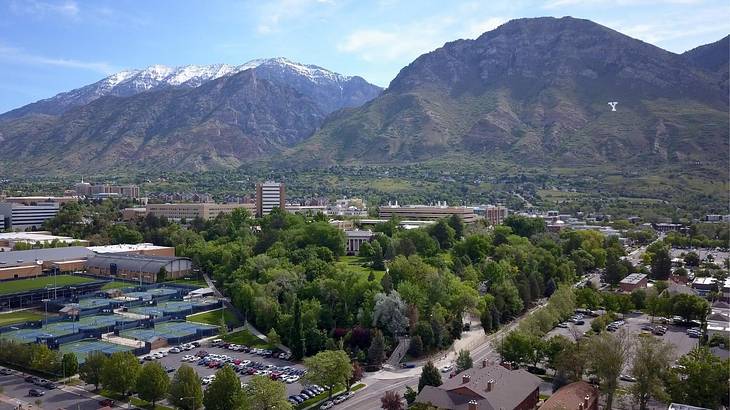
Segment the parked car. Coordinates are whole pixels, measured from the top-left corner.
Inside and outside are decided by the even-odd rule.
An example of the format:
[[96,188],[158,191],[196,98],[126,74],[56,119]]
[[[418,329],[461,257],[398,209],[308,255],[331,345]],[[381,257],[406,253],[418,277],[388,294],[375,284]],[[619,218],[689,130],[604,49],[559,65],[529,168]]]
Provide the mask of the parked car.
[[36,380],[38,380],[39,379],[35,376],[29,375],[24,378],[25,382],[34,383],[35,385]]
[[321,410],[327,410],[332,408],[335,404],[333,401],[325,401],[320,407]]
[[28,393],[29,396],[34,397],[40,397],[44,395],[46,393],[42,390],[38,389],[30,389]]
[[8,375],[12,374],[12,370],[11,370],[7,368],[1,368],[0,370],[0,374],[4,375]]
[[168,351],[170,352],[168,353],[176,354],[181,352],[180,348],[174,347]]
[[415,364],[411,363],[402,363],[400,366],[401,368],[406,369],[415,368]]
[[113,407],[115,403],[114,400],[106,398],[108,399],[99,400],[99,405],[102,407]]
[[568,328],[568,324],[564,322],[562,322],[558,324],[557,327],[562,328]]
[[636,382],[637,380],[636,378],[630,375],[626,374],[622,374],[619,378],[624,381],[631,382]]
[[448,373],[452,371],[453,369],[453,365],[449,364],[450,365],[446,365],[441,368],[441,372],[444,373]]

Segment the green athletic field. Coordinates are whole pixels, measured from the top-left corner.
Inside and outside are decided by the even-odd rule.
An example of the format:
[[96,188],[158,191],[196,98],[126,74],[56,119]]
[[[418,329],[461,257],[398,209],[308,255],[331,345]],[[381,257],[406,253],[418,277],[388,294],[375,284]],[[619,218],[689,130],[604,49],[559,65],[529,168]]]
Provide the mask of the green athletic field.
[[39,289],[44,289],[48,285],[53,285],[54,283],[58,286],[74,285],[92,282],[95,280],[83,277],[67,275],[58,275],[54,278],[53,276],[46,276],[34,278],[13,280],[0,282],[0,295],[15,293]]
[[30,321],[39,320],[43,318],[43,315],[36,312],[26,310],[22,311],[7,313],[0,313],[0,327],[20,323],[24,323]]

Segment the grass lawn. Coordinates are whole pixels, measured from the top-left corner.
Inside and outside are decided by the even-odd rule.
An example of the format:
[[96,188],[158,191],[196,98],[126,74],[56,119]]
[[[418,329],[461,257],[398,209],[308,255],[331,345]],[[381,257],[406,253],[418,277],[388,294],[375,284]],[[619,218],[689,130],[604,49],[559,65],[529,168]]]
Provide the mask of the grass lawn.
[[254,347],[266,349],[272,349],[274,346],[260,339],[246,330],[241,330],[241,331],[229,334],[222,338],[226,342],[245,345],[250,347]]
[[8,313],[4,313],[0,314],[0,327],[13,324],[19,323],[23,323],[29,321],[39,320],[43,318],[42,314],[36,312],[25,310],[27,311],[21,311]]
[[207,287],[207,284],[203,278],[192,278],[186,279],[182,278],[184,279],[178,279],[166,281],[163,283],[168,283],[179,284],[198,287],[198,288],[202,288]]
[[131,397],[130,401],[132,405],[138,407],[149,410],[173,410],[173,408],[165,406],[158,404],[157,403],[153,409],[152,404],[148,402],[141,399],[137,397]]
[[364,259],[357,256],[342,256],[336,263],[336,265],[345,269],[366,275],[368,275],[373,271],[375,278],[375,280],[380,281],[385,273],[385,271],[375,270],[371,268],[362,266],[365,262]]
[[101,289],[102,290],[116,289],[120,289],[137,286],[135,284],[130,282],[117,281],[113,281],[104,285]]
[[58,286],[73,285],[92,282],[95,281],[92,279],[78,276],[66,275],[59,275],[55,276],[44,276],[35,278],[4,281],[0,283],[0,295],[27,291],[45,288],[48,285],[54,285],[54,283]]
[[[187,316],[186,320],[193,322],[200,323],[209,324],[218,326],[220,324],[221,312],[220,308],[215,310],[209,311],[193,315]],[[235,328],[241,325],[240,321],[236,317],[229,309],[225,309],[224,313],[224,317],[227,324]]]

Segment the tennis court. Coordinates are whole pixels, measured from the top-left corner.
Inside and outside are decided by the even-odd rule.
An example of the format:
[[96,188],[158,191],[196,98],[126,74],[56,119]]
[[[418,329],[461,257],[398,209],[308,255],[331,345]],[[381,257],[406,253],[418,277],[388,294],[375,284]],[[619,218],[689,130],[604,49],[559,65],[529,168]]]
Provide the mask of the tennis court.
[[123,351],[130,351],[135,350],[128,346],[120,345],[104,341],[94,340],[83,340],[81,341],[59,345],[59,350],[62,354],[72,352],[75,354],[78,360],[79,364],[83,363],[89,354],[94,351],[99,351],[108,354]]
[[143,300],[151,300],[156,298],[160,298],[166,296],[170,296],[178,294],[178,290],[170,288],[155,288],[153,289],[149,289],[145,291],[140,291],[125,293],[124,296],[128,297],[137,298]]
[[137,320],[123,315],[114,314],[112,315],[99,315],[83,317],[78,321],[78,327],[82,330],[91,330],[107,328],[111,326],[114,326],[118,323],[125,323],[134,322]]
[[192,312],[194,305],[188,302],[176,301],[171,301],[169,302],[160,302],[155,306],[146,306],[133,308],[129,309],[130,312],[143,315],[151,315],[157,317],[169,316],[175,314]]
[[107,307],[117,302],[111,299],[105,298],[88,298],[84,299],[80,299],[78,303],[78,307],[83,310],[99,308]]
[[55,323],[51,323],[40,328],[26,328],[3,333],[0,336],[4,339],[14,340],[21,343],[29,343],[36,342],[37,338],[51,339],[76,333],[78,326],[75,322],[59,322]]
[[120,332],[120,336],[144,341],[148,341],[156,337],[162,337],[174,344],[181,340],[195,338],[200,338],[214,334],[217,330],[217,326],[208,325],[188,322],[176,321],[164,322],[155,324],[155,327],[150,329],[132,329]]

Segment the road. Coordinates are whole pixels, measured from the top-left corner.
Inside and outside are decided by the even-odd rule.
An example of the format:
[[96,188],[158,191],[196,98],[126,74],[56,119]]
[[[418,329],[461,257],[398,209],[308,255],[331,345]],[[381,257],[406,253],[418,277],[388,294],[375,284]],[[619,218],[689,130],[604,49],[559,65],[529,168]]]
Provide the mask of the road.
[[[368,386],[356,393],[355,396],[340,405],[333,407],[337,409],[341,409],[369,410],[379,406],[380,399],[387,390],[395,390],[402,393],[408,385],[416,391],[422,368],[424,363],[420,363],[417,367],[410,369],[384,370],[367,374],[362,381]],[[499,355],[492,346],[492,342],[497,341],[516,327],[525,318],[545,305],[541,305],[534,308],[520,318],[505,326],[498,331],[488,336],[478,334],[483,332],[480,326],[472,326],[473,331],[467,332],[466,338],[473,336],[474,342],[461,343],[465,349],[470,351],[473,360],[476,366],[486,359],[489,363],[496,364],[500,361]],[[451,349],[433,361],[437,368],[454,363],[456,355],[455,349]]]
[[[0,402],[0,410],[11,409],[15,409],[18,405],[22,405],[24,409],[42,409],[55,410],[59,409],[74,410],[95,410],[99,408],[99,400],[104,398],[79,388],[68,386],[50,390],[40,389],[46,391],[45,396],[38,398],[28,396],[28,391],[36,386],[24,381],[25,374],[15,371],[10,375],[0,375],[0,384],[3,388],[3,396]],[[40,407],[36,406],[36,400],[40,400]]]

